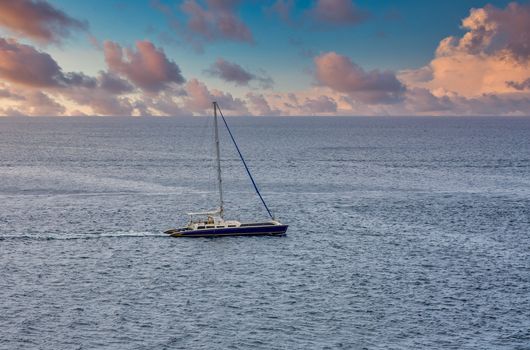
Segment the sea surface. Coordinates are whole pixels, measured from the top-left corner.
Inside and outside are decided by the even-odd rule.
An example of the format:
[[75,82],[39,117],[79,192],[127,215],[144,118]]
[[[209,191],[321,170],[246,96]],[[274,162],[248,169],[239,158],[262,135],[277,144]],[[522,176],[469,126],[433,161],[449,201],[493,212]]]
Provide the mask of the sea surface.
[[[286,237],[252,237],[181,239],[167,237],[162,231],[186,223],[186,212],[214,209],[217,205],[211,118],[0,118],[0,349],[530,349],[530,118],[302,118],[227,118],[267,203],[278,218],[290,226]],[[224,130],[221,146],[227,217],[245,220],[268,218]]]

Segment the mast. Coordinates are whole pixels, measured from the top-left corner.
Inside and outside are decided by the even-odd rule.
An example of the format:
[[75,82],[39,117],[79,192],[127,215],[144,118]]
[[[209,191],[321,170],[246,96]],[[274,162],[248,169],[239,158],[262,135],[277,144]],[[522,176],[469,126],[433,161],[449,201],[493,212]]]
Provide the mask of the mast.
[[[256,183],[253,178],[251,173],[241,152],[229,127],[220,108],[218,107],[216,102],[214,102],[214,108],[216,107],[218,108],[223,122],[226,127],[230,137],[238,153],[241,160],[250,179],[255,190],[271,219],[276,220],[264,200],[258,188]],[[215,117],[216,117],[215,121],[216,129],[217,131],[217,113],[215,113]],[[219,179],[220,182],[220,170],[219,169]],[[222,184],[219,182],[219,187]],[[221,202],[222,204],[222,197]]]
[[217,169],[218,184],[219,194],[219,214],[222,219],[224,210],[223,205],[222,179],[221,174],[220,151],[219,133],[218,128],[217,106],[217,102],[213,102],[214,112],[214,126],[215,132],[214,138],[215,136],[216,159]]

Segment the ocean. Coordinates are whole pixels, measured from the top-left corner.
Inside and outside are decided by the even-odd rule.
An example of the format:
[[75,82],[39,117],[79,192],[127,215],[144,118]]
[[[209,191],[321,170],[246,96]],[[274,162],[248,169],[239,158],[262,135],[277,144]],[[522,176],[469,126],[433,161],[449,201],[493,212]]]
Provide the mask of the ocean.
[[[214,209],[217,203],[211,118],[0,118],[0,349],[530,349],[530,118],[494,117],[371,117],[227,118],[233,132],[266,201],[278,219],[290,225],[286,237],[249,237],[180,239],[168,237],[162,231],[186,223],[186,212]],[[227,217],[241,220],[266,219],[266,215],[224,130],[220,141]]]

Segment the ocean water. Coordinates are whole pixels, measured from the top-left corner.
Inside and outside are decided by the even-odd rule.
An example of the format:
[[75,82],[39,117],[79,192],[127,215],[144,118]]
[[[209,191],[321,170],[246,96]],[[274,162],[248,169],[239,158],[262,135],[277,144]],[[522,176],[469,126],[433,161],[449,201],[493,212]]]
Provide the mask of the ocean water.
[[[234,133],[263,194],[277,217],[291,226],[286,237],[242,237],[211,239],[174,239],[161,232],[186,222],[185,212],[212,209],[216,206],[211,118],[0,118],[0,349],[530,349],[530,118],[301,118],[228,118]],[[228,218],[246,219],[267,218],[224,131],[222,135],[223,170]]]

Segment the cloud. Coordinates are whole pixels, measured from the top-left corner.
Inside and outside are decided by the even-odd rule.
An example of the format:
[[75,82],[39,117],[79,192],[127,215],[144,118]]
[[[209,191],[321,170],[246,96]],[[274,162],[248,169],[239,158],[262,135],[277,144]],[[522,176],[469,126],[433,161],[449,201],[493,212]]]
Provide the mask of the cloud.
[[83,86],[92,87],[96,85],[95,79],[87,76],[85,74],[73,72],[64,73],[58,64],[49,54],[39,51],[32,46],[18,43],[16,40],[0,38],[0,77],[6,81],[14,84],[34,88],[61,88],[75,86]]
[[16,40],[0,38],[0,77],[5,80],[16,84],[34,87],[41,87],[60,86],[66,79],[57,63],[51,56],[46,53],[40,52],[31,46],[18,43]]
[[324,95],[322,95],[314,99],[310,98],[306,98],[304,104],[303,103],[304,108],[308,113],[313,114],[329,114],[337,112],[337,104],[334,99]]
[[213,75],[219,77],[224,80],[228,82],[232,82],[238,85],[247,85],[255,76],[247,71],[238,64],[229,62],[221,58],[219,58],[210,68],[207,72]]
[[265,98],[262,94],[246,93],[246,97],[250,104],[253,114],[258,115],[268,116],[277,115],[281,114],[281,111],[277,109],[272,109],[269,104]]
[[61,116],[66,112],[66,108],[44,92],[32,90],[34,91],[25,91],[24,98],[19,100],[17,104],[0,108],[0,115],[13,116]]
[[33,116],[46,115],[63,115],[67,109],[55,99],[59,98],[92,108],[95,114],[114,115],[131,115],[133,108],[127,99],[118,99],[115,95],[132,92],[135,88],[126,81],[109,72],[101,72],[97,78],[91,77],[82,73],[70,72],[65,73],[54,59],[48,54],[37,50],[32,46],[18,43],[15,39],[0,39],[0,78],[16,87],[15,93],[5,89],[1,90],[3,97],[18,102],[9,109],[4,108],[3,113],[12,115],[15,110],[20,114]]
[[[288,92],[280,92],[264,94],[254,94],[250,93],[246,95],[250,109],[254,114],[263,115],[302,116],[311,115],[355,115],[357,112],[352,109],[351,104],[356,104],[346,94],[335,91],[328,87],[322,86],[313,86],[312,88]],[[363,103],[362,106],[370,106]]]
[[0,88],[0,98],[11,98],[12,94],[9,90]]
[[104,90],[113,94],[119,95],[120,94],[130,93],[134,91],[135,87],[127,81],[112,73],[103,71],[99,72],[98,80],[100,87]]
[[183,84],[185,80],[181,73],[179,66],[174,62],[168,59],[163,51],[156,48],[150,41],[136,41],[136,50],[127,48],[123,49],[120,45],[111,41],[104,41],[104,51],[105,59],[110,71],[123,76],[127,78],[137,86],[143,90],[149,92],[158,92],[166,88],[171,84]]
[[440,47],[440,55],[458,51],[474,54],[484,53],[491,54],[503,54],[511,56],[516,59],[522,61],[526,61],[530,56],[530,47],[529,43],[530,33],[530,5],[526,4],[521,5],[512,1],[504,10],[491,5],[486,5],[484,8],[472,9],[469,16],[462,21],[462,27],[468,31],[460,40],[452,37],[447,41],[448,47]]
[[185,99],[185,107],[191,111],[200,114],[210,114],[212,107],[212,102],[217,101],[223,110],[229,110],[238,114],[249,114],[248,110],[244,101],[238,98],[234,98],[230,93],[225,93],[219,90],[212,90],[211,92],[205,84],[196,79],[192,79],[186,83],[185,89],[187,96]]
[[1,115],[27,115],[31,116],[84,114],[91,115],[186,115],[210,113],[211,102],[215,100],[226,110],[233,114],[249,114],[245,101],[217,89],[210,89],[203,83],[195,79],[182,87],[184,80],[177,65],[166,57],[162,51],[157,49],[150,42],[139,42],[135,50],[122,49],[119,45],[111,42],[105,42],[104,53],[109,67],[109,71],[101,71],[94,78],[81,73],[65,72],[49,54],[40,51],[29,45],[21,44],[15,40],[0,38],[0,77],[3,81],[0,85],[0,98],[2,102],[0,109]]
[[236,10],[239,5],[240,1],[236,0],[207,0],[203,3],[196,0],[185,0],[180,7],[181,11],[187,16],[187,33],[185,33],[186,38],[199,48],[202,47],[203,42],[210,42],[222,40],[227,40],[252,43],[254,40],[249,28],[240,20],[236,14]]
[[16,108],[10,107],[6,107],[8,108],[0,108],[0,116],[17,117],[21,117],[26,115],[23,112]]
[[35,40],[42,43],[59,43],[65,38],[71,35],[73,31],[88,29],[88,24],[73,18],[43,0],[0,0],[0,25],[6,28],[15,34]]
[[404,104],[407,111],[411,114],[444,114],[450,112],[453,107],[454,109],[454,104],[448,96],[436,97],[427,89],[421,88],[413,88],[407,90]]
[[129,98],[125,97],[119,97],[109,94],[102,90],[98,89],[97,89],[87,91],[83,90],[74,90],[65,95],[69,100],[74,102],[79,105],[88,107],[92,110],[92,114],[104,116],[130,116],[134,114],[135,107],[136,103]]
[[332,89],[339,92],[346,93],[352,98],[368,104],[382,104],[395,103],[400,101],[405,90],[404,85],[398,80],[393,72],[375,70],[367,72],[357,65],[352,62],[349,58],[338,54],[334,52],[329,52],[316,57],[314,61],[316,68],[315,77],[319,83]]
[[38,91],[36,91],[29,94],[26,98],[26,104],[28,107],[26,111],[26,115],[37,116],[58,116],[63,114],[67,110],[64,106],[60,104],[45,93]]
[[4,99],[8,100],[19,101],[25,100],[25,99],[22,95],[15,93],[11,91],[7,88],[0,88],[0,99]]
[[[265,88],[273,82],[264,71],[251,71],[236,63],[220,58],[206,70],[209,74],[241,87],[249,88],[238,96],[216,89],[193,77],[186,83],[178,65],[150,41],[138,41],[134,47],[128,48],[111,41],[104,42],[101,47],[108,68],[91,77],[79,72],[65,72],[52,56],[41,50],[13,39],[0,38],[0,114],[11,115],[192,115],[211,114],[212,101],[217,101],[229,115],[496,115],[524,115],[530,112],[530,53],[528,49],[530,6],[514,3],[502,8],[487,6],[472,10],[462,22],[463,35],[444,38],[439,44],[432,60],[422,67],[398,72],[363,69],[349,58],[334,52],[328,52],[314,57],[314,76],[316,84],[297,91],[258,93],[252,91],[258,86]],[[221,40],[248,41],[220,29],[221,14],[226,13],[245,27],[235,14],[242,1],[198,0],[183,2],[192,9],[174,18],[186,18],[186,26],[181,33],[193,34],[193,41],[200,43]],[[322,23],[345,25],[359,23],[354,18],[351,11],[340,6],[353,6],[351,2],[331,1],[315,1],[315,6],[310,9],[312,17]],[[288,9],[291,0],[277,1]],[[307,12],[296,12],[307,20]],[[165,12],[173,11],[164,7]]]
[[431,81],[433,78],[433,72],[432,67],[430,65],[415,69],[405,69],[398,72],[397,76],[400,81],[404,81],[408,83],[414,84],[412,85],[425,83]]
[[350,0],[317,0],[315,6],[311,9],[309,13],[311,17],[320,22],[335,25],[355,25],[362,22],[368,18],[368,13],[360,9]]
[[449,36],[440,41],[433,60],[426,66],[416,70],[409,70],[399,74],[400,79],[409,86],[428,89],[434,94],[438,96],[454,94],[470,99],[479,99],[485,95],[503,95],[525,90],[525,81],[530,78],[530,5],[520,5],[516,3],[512,3],[502,10],[490,5],[470,11],[469,16],[463,19],[461,27],[467,31],[462,37]]
[[225,81],[234,83],[239,86],[248,86],[251,81],[257,81],[262,88],[272,88],[273,82],[271,78],[265,75],[261,76],[254,74],[249,72],[239,65],[235,63],[229,62],[221,58],[219,58],[207,71],[210,75],[218,77]]
[[525,90],[530,90],[530,78],[520,82],[512,81],[507,81],[506,83],[508,86],[520,91]]
[[183,104],[181,99],[182,95],[186,95],[186,92],[182,90],[166,90],[154,98],[145,98],[145,96],[143,100],[147,107],[158,115],[179,116],[192,116],[193,112],[188,110],[183,107]]

